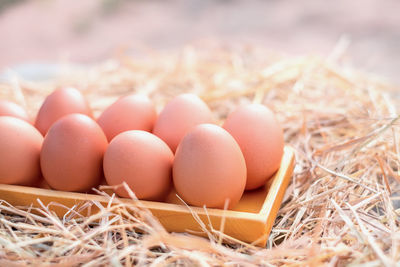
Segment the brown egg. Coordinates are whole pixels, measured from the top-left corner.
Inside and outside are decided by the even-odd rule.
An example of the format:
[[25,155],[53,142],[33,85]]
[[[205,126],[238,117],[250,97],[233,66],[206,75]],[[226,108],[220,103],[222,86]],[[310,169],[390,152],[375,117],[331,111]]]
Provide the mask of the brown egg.
[[[104,172],[106,180],[109,185],[117,185],[121,184],[125,181],[130,188],[135,194],[137,198],[151,200],[162,200],[170,190],[172,182],[171,178],[172,166],[174,156],[168,145],[164,143],[161,139],[152,134],[145,131],[134,130],[122,133],[116,136],[110,143],[104,156]],[[115,192],[120,196],[125,197],[129,197],[128,192],[122,187]]]
[[0,116],[9,116],[14,117],[30,122],[29,116],[27,114],[25,110],[20,106],[12,102],[5,100],[0,100]]
[[36,118],[35,126],[44,136],[52,124],[62,117],[69,114],[76,113],[80,113],[92,117],[92,112],[86,100],[83,96],[80,91],[74,88],[62,88],[55,91],[46,98],[40,109]]
[[80,114],[70,114],[55,122],[49,130],[44,140],[40,157],[41,167],[43,175],[50,187],[58,190],[84,192],[98,185],[103,177],[102,168],[102,159],[108,143],[103,132],[96,122],[87,116]]
[[246,190],[254,189],[264,185],[269,178],[278,170],[283,153],[284,143],[283,131],[273,112],[265,106],[257,104],[242,106],[229,115],[223,126],[235,139],[239,145],[246,161],[247,171],[247,177]]
[[32,125],[25,121],[17,118],[5,116],[0,116],[0,183],[7,184],[30,185],[34,184],[40,177],[40,165],[39,158],[43,140],[43,137]]
[[234,207],[240,199],[243,193],[246,182],[246,168],[245,161],[239,146],[230,134],[221,127],[211,124],[203,124],[192,128],[182,140],[177,149],[173,166],[173,182],[177,191],[179,196],[188,203],[193,205],[200,206],[206,205],[209,208],[224,208],[225,200],[229,201],[229,208]]
[[51,188],[43,177],[39,177],[41,178],[39,179],[33,184],[30,186],[44,189],[51,189]]
[[198,97],[192,94],[181,94],[173,99],[167,104],[159,115],[154,127],[153,133],[159,137],[167,143],[174,153],[179,143],[186,133],[193,127],[199,124],[206,123],[212,123],[214,122],[212,113],[206,104]]
[[153,128],[157,115],[154,104],[153,104],[148,97],[139,95],[129,95],[119,99],[105,110],[98,119],[97,122],[102,128],[109,142],[119,133],[130,130],[142,130],[151,132]]

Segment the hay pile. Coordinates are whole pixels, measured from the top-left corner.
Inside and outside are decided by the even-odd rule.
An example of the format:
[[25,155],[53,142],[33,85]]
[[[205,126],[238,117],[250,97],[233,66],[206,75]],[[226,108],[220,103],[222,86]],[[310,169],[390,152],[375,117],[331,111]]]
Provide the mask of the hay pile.
[[[145,265],[161,266],[175,264],[182,266],[233,265],[315,265],[326,264],[332,266],[348,264],[375,266],[391,266],[400,259],[400,142],[398,106],[394,97],[396,89],[373,76],[360,74],[342,64],[343,52],[339,49],[326,58],[312,57],[291,58],[253,49],[245,48],[232,51],[216,49],[211,50],[187,48],[178,54],[160,55],[149,55],[144,58],[131,58],[123,56],[84,71],[66,70],[64,77],[52,82],[34,83],[14,79],[8,84],[1,84],[0,98],[8,98],[24,105],[34,115],[46,94],[58,85],[74,85],[82,89],[97,114],[121,95],[134,92],[147,93],[161,107],[173,96],[182,92],[192,92],[201,96],[221,120],[239,104],[249,102],[264,103],[276,111],[284,127],[286,141],[297,150],[297,163],[292,180],[265,249],[231,241],[229,246],[220,244],[217,232],[209,233],[211,241],[186,234],[171,234],[166,232],[154,217],[145,209],[121,204],[102,209],[101,213],[87,218],[80,217],[72,211],[65,218],[57,219],[46,206],[40,210],[41,216],[32,214],[29,207],[16,208],[0,200],[0,265],[12,266],[49,264],[56,266],[96,266],[101,264],[118,266]],[[141,229],[139,234],[134,228]]]

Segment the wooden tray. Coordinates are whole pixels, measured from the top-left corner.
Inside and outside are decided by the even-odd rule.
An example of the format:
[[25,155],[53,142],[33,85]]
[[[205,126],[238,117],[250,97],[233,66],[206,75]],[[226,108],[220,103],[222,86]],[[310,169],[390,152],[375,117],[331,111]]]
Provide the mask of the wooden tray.
[[[294,163],[294,150],[290,147],[286,145],[280,168],[274,176],[264,188],[247,192],[243,196],[238,205],[232,210],[207,209],[207,213],[203,208],[195,207],[191,207],[191,211],[176,197],[173,192],[168,198],[169,203],[148,201],[139,201],[155,215],[168,231],[175,232],[184,232],[188,230],[197,231],[201,231],[199,224],[193,217],[192,212],[196,212],[207,227],[210,221],[213,228],[219,230],[221,225],[222,218],[225,217],[224,228],[224,233],[234,238],[260,246],[265,246],[267,240],[283,198],[286,189],[292,174]],[[44,205],[54,202],[60,203],[69,208],[75,205],[82,205],[85,201],[90,200],[98,201],[104,205],[108,204],[108,198],[104,196],[80,193],[74,193],[29,187],[10,185],[0,185],[0,198],[15,206],[27,206],[40,207],[37,199],[40,199]],[[61,217],[68,211],[66,209],[56,205],[51,205],[50,209]],[[135,201],[128,199],[123,199],[123,201],[136,206]],[[92,206],[92,212],[95,212],[95,206]]]

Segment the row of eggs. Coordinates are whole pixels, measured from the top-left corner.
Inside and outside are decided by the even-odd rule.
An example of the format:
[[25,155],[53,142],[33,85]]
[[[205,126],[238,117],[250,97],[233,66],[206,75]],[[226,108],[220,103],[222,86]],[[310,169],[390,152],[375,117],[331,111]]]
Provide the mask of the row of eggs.
[[[50,188],[65,191],[86,192],[99,185],[104,177],[108,185],[119,185],[125,182],[139,199],[156,200],[163,200],[174,186],[179,196],[189,204],[208,207],[223,208],[228,200],[228,207],[232,208],[240,199],[244,191],[255,189],[264,185],[268,179],[279,168],[284,146],[282,129],[271,110],[262,105],[253,104],[241,106],[228,116],[221,128],[215,124],[212,113],[206,104],[197,96],[190,94],[179,95],[169,101],[159,115],[149,97],[137,95],[129,95],[121,98],[104,110],[100,117],[94,120],[89,105],[79,90],[72,88],[62,88],[55,91],[46,98],[37,115],[34,125],[31,124],[25,110],[16,104],[6,101],[0,101],[0,183],[34,186],[41,183],[42,176]],[[129,197],[129,193],[122,187],[118,187],[115,192],[121,197]]]

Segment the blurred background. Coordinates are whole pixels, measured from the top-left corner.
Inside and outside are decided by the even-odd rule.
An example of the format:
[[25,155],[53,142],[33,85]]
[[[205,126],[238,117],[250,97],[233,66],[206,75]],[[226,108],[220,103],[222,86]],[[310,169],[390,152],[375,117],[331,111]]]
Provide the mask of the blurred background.
[[230,0],[97,0],[74,1],[66,0],[0,0],[0,72],[5,69],[21,70],[26,66],[38,66],[33,64],[41,64],[47,66],[63,61],[85,64],[98,62],[109,58],[122,51],[133,54],[148,50],[163,51],[178,50],[188,44],[196,45],[215,42],[225,45],[252,45],[282,52],[290,55],[309,54],[318,54],[327,55],[341,39],[349,42],[348,54],[355,66],[363,70],[381,75],[399,84],[400,76],[396,74],[400,69],[400,0],[347,0],[325,1],[314,0],[292,1],[287,0],[273,1],[250,0],[246,1]]

